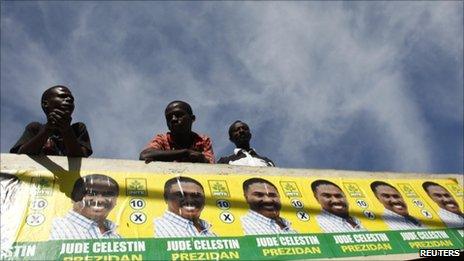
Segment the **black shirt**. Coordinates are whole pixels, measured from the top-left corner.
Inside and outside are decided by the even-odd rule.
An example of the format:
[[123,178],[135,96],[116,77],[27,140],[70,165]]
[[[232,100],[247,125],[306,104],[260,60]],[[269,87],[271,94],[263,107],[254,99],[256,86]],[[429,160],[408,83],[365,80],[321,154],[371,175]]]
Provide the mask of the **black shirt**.
[[[40,155],[56,155],[63,156],[67,155],[67,152],[63,142],[63,138],[58,130],[54,130],[49,136],[47,140],[43,146],[41,150]],[[18,153],[19,148],[38,134],[40,130],[44,125],[38,122],[32,122],[27,125],[22,135],[16,143],[10,150],[10,153]],[[89,135],[86,128],[85,124],[81,122],[78,122],[71,125],[71,128],[79,144],[87,149],[89,153],[88,156],[92,155],[92,150]]]

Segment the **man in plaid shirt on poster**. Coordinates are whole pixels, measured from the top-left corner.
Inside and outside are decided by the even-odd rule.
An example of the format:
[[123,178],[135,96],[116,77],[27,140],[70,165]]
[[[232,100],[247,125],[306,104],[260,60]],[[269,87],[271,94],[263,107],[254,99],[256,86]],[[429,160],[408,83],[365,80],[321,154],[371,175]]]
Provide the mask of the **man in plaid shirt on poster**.
[[243,216],[241,218],[242,227],[245,235],[279,234],[286,234],[299,233],[292,228],[290,222],[280,216],[280,211],[282,206],[279,193],[276,186],[267,180],[260,178],[251,178],[243,182],[243,190],[246,201],[251,209]]
[[364,231],[365,229],[358,218],[349,215],[349,205],[345,195],[339,186],[334,183],[327,180],[317,180],[311,183],[311,188],[316,199],[321,206],[322,210],[320,214],[315,217],[322,231],[329,233]]
[[78,178],[74,184],[71,196],[73,207],[64,217],[54,218],[52,226],[50,239],[54,240],[73,239],[90,239],[113,238],[120,238],[120,236],[116,231],[116,224],[106,218],[116,204],[117,197],[119,193],[119,186],[117,182],[109,176],[98,174],[93,174]]
[[197,180],[187,177],[178,176],[167,180],[165,184],[163,196],[168,207],[163,216],[154,219],[155,237],[211,237],[216,235],[211,229],[211,224],[200,218],[200,217],[205,205],[205,196],[203,186]]

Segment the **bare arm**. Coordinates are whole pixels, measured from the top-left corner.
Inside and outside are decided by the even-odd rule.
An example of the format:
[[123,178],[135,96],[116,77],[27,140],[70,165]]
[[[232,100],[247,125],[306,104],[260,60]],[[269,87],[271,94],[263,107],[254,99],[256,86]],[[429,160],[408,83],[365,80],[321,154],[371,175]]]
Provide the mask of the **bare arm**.
[[140,155],[139,159],[145,161],[145,163],[148,163],[152,161],[162,161],[171,162],[176,160],[180,160],[188,156],[188,150],[186,149],[174,150],[162,150],[151,148],[147,148],[140,153]]
[[146,164],[152,161],[163,161],[167,162],[178,161],[185,161],[186,158],[188,158],[190,162],[194,162],[207,163],[208,161],[201,152],[196,151],[188,149],[170,150],[160,150],[151,148],[147,148],[140,153],[139,159],[145,161]]
[[188,158],[189,158],[191,162],[208,163],[210,162],[206,159],[206,158],[204,154],[200,152],[192,150],[188,150],[189,154]]

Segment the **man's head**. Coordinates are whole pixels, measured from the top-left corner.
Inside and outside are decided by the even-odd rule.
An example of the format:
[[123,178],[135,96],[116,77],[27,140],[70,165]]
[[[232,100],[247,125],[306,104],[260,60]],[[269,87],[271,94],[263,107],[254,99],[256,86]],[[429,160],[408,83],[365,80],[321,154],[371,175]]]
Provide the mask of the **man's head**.
[[74,109],[74,98],[70,90],[65,86],[58,85],[51,87],[43,92],[41,100],[41,104],[43,111],[47,114],[55,109],[59,109],[68,114],[71,115]]
[[165,183],[164,190],[164,198],[168,205],[168,209],[169,211],[182,217],[193,221],[199,219],[202,211],[205,205],[205,196],[203,186],[197,181],[191,178],[187,177],[176,177],[170,179]]
[[404,216],[409,216],[407,205],[399,191],[391,185],[385,182],[379,181],[374,181],[370,186],[375,195],[378,199],[384,206],[385,208],[398,214]]
[[165,116],[168,128],[172,133],[177,134],[189,134],[192,128],[192,124],[195,120],[195,115],[193,115],[191,107],[188,103],[181,101],[173,101],[166,106],[165,112]]
[[349,206],[347,201],[345,195],[338,185],[329,181],[325,180],[315,180],[311,185],[314,196],[324,210],[335,215],[342,217],[349,217],[348,209],[349,211]]
[[249,126],[245,123],[241,121],[238,120],[231,124],[229,128],[229,140],[235,144],[237,148],[248,148],[252,135],[250,131]]
[[436,203],[437,203],[440,208],[444,209],[456,214],[461,215],[462,215],[462,213],[459,208],[458,204],[452,195],[442,186],[436,183],[432,182],[424,182],[422,185],[424,189],[432,200]]
[[249,205],[250,209],[268,218],[275,219],[279,218],[281,206],[280,196],[276,187],[270,182],[264,179],[258,178],[252,178],[247,180],[243,183],[243,187],[244,195],[246,200]]
[[106,218],[111,210],[114,208],[119,191],[118,183],[113,179],[105,175],[97,174],[93,174],[78,178],[76,181],[71,194],[71,198],[73,202],[73,210],[78,213],[88,218],[98,222],[103,222]]

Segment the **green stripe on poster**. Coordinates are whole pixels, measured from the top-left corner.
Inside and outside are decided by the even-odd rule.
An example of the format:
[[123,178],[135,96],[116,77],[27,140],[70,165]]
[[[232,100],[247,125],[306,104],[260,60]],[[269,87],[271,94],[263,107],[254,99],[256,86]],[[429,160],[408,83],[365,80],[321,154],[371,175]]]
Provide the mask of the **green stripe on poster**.
[[259,260],[273,259],[280,260],[307,259],[329,257],[333,256],[330,247],[323,234],[300,234],[290,235],[286,234],[284,235],[277,235],[247,236],[252,246],[251,253],[255,253],[255,258]]
[[405,253],[417,253],[421,249],[459,249],[461,244],[451,231],[451,229],[440,229],[438,230],[419,230],[397,231],[393,231],[389,233],[396,234],[396,237],[402,246]]
[[197,238],[186,238],[154,239],[157,247],[157,259],[162,260],[234,260],[245,259],[246,252],[242,247],[244,244],[242,238],[211,238],[199,237]]
[[39,242],[25,242],[17,243],[8,250],[2,250],[1,260],[62,260],[66,261],[127,260],[224,260],[285,260],[382,255],[409,253],[417,253],[421,249],[462,249],[463,229],[436,229],[429,230],[388,231],[321,234],[296,234],[268,235],[232,237],[160,238],[134,239],[71,240]]
[[354,233],[342,233],[326,234],[325,236],[336,257],[362,256],[375,255],[382,255],[403,253],[402,247],[400,245],[388,232],[358,232]]
[[456,239],[458,243],[458,247],[461,249],[464,249],[464,229],[450,229],[449,231]]

